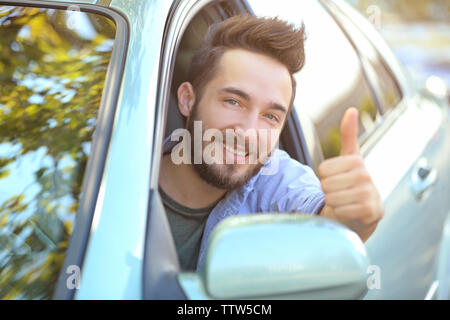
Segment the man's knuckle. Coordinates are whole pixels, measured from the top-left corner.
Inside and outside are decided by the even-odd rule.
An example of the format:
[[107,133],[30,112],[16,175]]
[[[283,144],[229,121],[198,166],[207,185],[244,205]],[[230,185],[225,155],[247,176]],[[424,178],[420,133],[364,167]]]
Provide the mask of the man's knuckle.
[[368,170],[363,169],[359,169],[357,172],[357,178],[360,183],[369,183],[371,180],[370,176],[367,171]]
[[371,199],[372,197],[373,191],[370,185],[365,185],[361,190],[360,195],[362,199],[367,200]]
[[372,210],[373,212],[373,207],[371,203],[367,201],[365,201],[361,203],[361,207],[362,213],[363,216],[371,214]]
[[327,172],[327,170],[326,163],[323,163],[319,165],[318,170],[319,177],[325,177]]
[[351,158],[351,162],[353,167],[355,168],[363,166],[364,164],[362,157],[358,155],[352,155]]
[[329,186],[329,179],[323,179],[320,183],[322,189],[325,194],[329,192],[330,191]]
[[370,215],[366,215],[362,217],[361,222],[361,223],[365,225],[369,225],[373,223],[377,220],[374,216]]
[[338,198],[336,198],[336,194],[334,193],[328,193],[326,194],[325,195],[325,203],[329,204],[331,207],[335,207],[337,203]]

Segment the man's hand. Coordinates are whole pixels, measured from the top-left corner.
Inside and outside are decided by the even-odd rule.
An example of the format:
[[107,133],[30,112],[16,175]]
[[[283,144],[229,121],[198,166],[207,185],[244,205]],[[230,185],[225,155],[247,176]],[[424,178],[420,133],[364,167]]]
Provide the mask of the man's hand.
[[358,135],[358,111],[354,108],[349,108],[344,115],[342,120],[340,129],[341,133],[341,155],[337,157],[326,160],[320,164],[318,171],[321,182],[322,189],[325,194],[325,205],[320,214],[320,215],[344,224],[358,234],[364,243],[374,231],[379,221],[384,216],[384,210],[383,203],[377,190],[366,168],[362,157],[360,153],[357,139]]

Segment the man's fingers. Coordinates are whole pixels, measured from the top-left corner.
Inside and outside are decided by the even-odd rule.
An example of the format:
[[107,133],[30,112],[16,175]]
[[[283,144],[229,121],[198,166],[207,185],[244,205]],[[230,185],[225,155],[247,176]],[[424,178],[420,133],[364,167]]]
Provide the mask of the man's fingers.
[[335,175],[325,178],[321,180],[321,187],[325,194],[352,188],[358,186],[368,183],[371,183],[371,178],[367,171],[363,168],[354,170]]
[[341,139],[341,155],[359,154],[358,135],[358,110],[353,107],[348,109],[347,110],[342,119],[340,127]]
[[354,221],[359,224],[363,224],[367,226],[378,222],[381,218],[381,216],[371,214],[371,212],[375,212],[376,208],[375,207],[375,203],[369,202],[363,203],[351,204],[334,209],[334,214],[338,217],[340,221]]
[[333,208],[338,208],[347,205],[359,203],[370,200],[373,196],[373,192],[369,184],[361,187],[357,188],[348,189],[340,191],[333,192],[325,194],[325,203],[329,206]]
[[361,156],[357,155],[349,155],[345,156],[341,156],[329,159],[324,161],[320,164],[318,168],[318,172],[320,179],[321,179],[342,173],[350,171],[356,168],[364,166],[364,162]]

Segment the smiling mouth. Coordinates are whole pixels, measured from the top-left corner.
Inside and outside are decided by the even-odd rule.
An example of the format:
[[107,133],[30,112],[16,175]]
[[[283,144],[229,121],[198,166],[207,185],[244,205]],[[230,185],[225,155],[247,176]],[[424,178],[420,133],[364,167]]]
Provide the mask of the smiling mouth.
[[247,157],[249,153],[242,150],[238,150],[234,148],[227,145],[228,144],[223,144],[224,149],[230,153],[237,156],[242,157]]

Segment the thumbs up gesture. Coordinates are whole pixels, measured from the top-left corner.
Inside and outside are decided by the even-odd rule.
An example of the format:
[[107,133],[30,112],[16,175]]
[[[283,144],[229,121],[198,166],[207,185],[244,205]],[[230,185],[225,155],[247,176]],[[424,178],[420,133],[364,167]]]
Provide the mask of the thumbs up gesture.
[[384,210],[383,203],[375,186],[364,164],[363,158],[360,154],[358,143],[358,110],[354,108],[349,108],[343,116],[340,129],[341,135],[341,151],[340,156],[326,160],[320,164],[318,171],[322,189],[325,195],[325,205],[320,214],[320,215],[341,223],[345,225],[357,233],[364,243],[374,231],[379,221],[384,216]]

